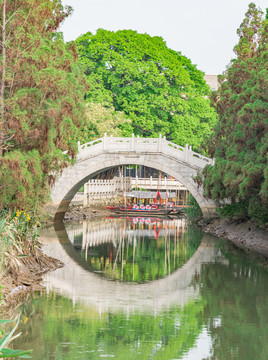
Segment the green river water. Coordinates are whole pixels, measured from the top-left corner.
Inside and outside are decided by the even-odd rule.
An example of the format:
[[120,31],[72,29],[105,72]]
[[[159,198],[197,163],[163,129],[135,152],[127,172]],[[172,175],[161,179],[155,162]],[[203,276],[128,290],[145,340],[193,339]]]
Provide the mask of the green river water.
[[44,293],[34,295],[21,308],[21,322],[19,329],[21,336],[14,341],[14,348],[33,349],[32,358],[36,360],[109,359],[132,360],[175,360],[228,359],[249,360],[268,360],[268,274],[267,265],[237,250],[227,242],[204,233],[197,229],[187,225],[183,219],[167,220],[144,218],[100,219],[60,225],[42,232],[45,252],[63,261],[65,266],[44,276]]

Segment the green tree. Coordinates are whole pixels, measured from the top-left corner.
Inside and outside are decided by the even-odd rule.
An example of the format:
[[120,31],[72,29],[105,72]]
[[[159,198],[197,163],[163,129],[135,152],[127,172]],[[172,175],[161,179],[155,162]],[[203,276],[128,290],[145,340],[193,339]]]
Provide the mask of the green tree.
[[[7,3],[0,16],[1,23],[5,25],[5,36],[0,39],[4,44],[5,52],[2,51],[1,62],[5,66],[4,83],[1,88],[1,144],[6,134],[12,134],[12,138],[7,151],[2,151],[0,158],[1,173],[0,202],[0,207],[24,207],[29,204],[29,193],[36,195],[33,199],[42,201],[44,192],[39,193],[39,188],[46,190],[48,181],[53,181],[53,177],[70,162],[77,150],[77,144],[73,139],[79,128],[85,121],[83,97],[87,87],[85,78],[75,63],[77,56],[74,44],[65,45],[61,34],[56,32],[60,24],[71,12],[71,8],[63,7],[60,0],[11,0]],[[19,177],[21,187],[9,186],[16,183]],[[34,168],[33,180],[28,177]],[[64,149],[67,153],[63,154]]]
[[209,153],[216,158],[215,166],[208,166],[204,172],[205,179],[204,184],[206,195],[214,199],[222,200],[229,197],[231,204],[222,210],[227,214],[235,215],[240,218],[254,218],[264,222],[268,220],[267,204],[268,194],[268,179],[267,156],[268,152],[267,93],[267,21],[263,19],[263,13],[251,2],[245,18],[237,32],[239,36],[239,42],[234,48],[237,58],[232,61],[223,78],[223,82],[218,92],[214,95],[215,105],[219,116],[219,120],[209,141]]
[[103,136],[104,132],[109,136],[113,136],[118,137],[126,135],[127,130],[122,130],[120,126],[125,125],[125,129],[130,124],[130,120],[126,119],[125,113],[119,111],[115,111],[114,107],[106,107],[101,104],[93,103],[88,103],[86,107],[86,124],[80,130],[76,135],[76,139],[82,144]]
[[191,144],[195,150],[200,150],[200,146],[203,136],[209,132],[216,119],[216,112],[211,108],[208,98],[209,88],[203,78],[203,73],[197,70],[190,60],[179,53],[168,48],[162,38],[141,34],[131,30],[124,30],[115,32],[99,29],[95,36],[89,32],[79,37],[76,41],[79,54],[79,61],[92,86],[86,94],[86,101],[104,104],[106,106],[113,106],[116,111],[123,111],[132,122],[131,126],[127,124],[119,126],[129,135],[133,132],[137,135],[149,137],[157,136],[161,133],[171,140],[182,145]]

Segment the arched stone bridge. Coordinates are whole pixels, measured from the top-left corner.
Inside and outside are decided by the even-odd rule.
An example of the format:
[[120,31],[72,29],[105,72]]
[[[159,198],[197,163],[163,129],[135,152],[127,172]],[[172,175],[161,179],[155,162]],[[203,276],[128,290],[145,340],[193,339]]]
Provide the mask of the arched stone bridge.
[[108,137],[105,134],[104,137],[82,145],[79,144],[79,150],[75,164],[65,169],[62,174],[56,181],[51,190],[51,202],[47,205],[47,209],[51,215],[55,220],[59,220],[63,219],[65,213],[72,199],[76,193],[89,179],[106,170],[119,166],[137,164],[157,169],[168,174],[184,184],[197,201],[203,213],[204,218],[209,219],[215,217],[215,206],[213,202],[204,198],[203,193],[203,189],[198,187],[192,178],[208,164],[213,164],[213,160],[195,152],[188,145],[182,147],[167,140],[160,135],[159,138],[144,138],[134,137],[134,135],[130,138]]

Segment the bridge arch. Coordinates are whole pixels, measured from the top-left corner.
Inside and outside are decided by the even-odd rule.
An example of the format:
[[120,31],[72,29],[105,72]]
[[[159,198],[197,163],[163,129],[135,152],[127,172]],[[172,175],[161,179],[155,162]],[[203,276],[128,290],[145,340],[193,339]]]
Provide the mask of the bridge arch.
[[104,136],[105,137],[80,146],[76,164],[65,169],[62,174],[56,181],[51,190],[51,202],[47,205],[47,209],[55,220],[62,220],[72,199],[79,189],[91,178],[106,170],[120,166],[136,164],[157,169],[170,175],[182,183],[187,188],[197,201],[202,211],[204,218],[209,219],[215,217],[215,206],[213,202],[203,197],[203,189],[194,182],[193,177],[207,165],[214,162],[210,159],[192,151],[191,147],[186,146],[185,148],[172,143],[161,137],[155,139],[137,138],[116,138]]

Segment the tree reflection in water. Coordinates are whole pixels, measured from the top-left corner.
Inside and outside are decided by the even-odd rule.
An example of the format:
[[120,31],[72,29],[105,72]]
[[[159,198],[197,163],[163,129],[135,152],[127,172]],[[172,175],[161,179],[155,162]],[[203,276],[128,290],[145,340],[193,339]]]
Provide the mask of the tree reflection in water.
[[255,258],[245,256],[245,254],[226,242],[220,242],[220,248],[221,252],[228,261],[228,266],[222,263],[210,264],[203,264],[201,275],[197,277],[196,286],[200,285],[200,294],[207,304],[203,313],[204,321],[212,337],[214,359],[224,360],[228,359],[249,360],[253,359],[266,360],[268,356],[268,289],[267,285],[268,277],[267,261],[265,267],[259,264]]
[[200,230],[193,228],[189,231],[185,233],[185,221],[182,219],[168,219],[164,220],[149,218],[122,218],[124,219],[111,220],[107,219],[105,224],[84,221],[80,228],[73,229],[67,225],[66,228],[68,235],[76,250],[81,254],[81,258],[90,265],[91,269],[111,279],[127,282],[143,283],[147,281],[157,280],[171,273],[181,267],[190,259],[197,249],[203,236]]
[[29,319],[24,326],[23,332],[28,334],[17,340],[16,346],[35,348],[33,355],[35,360],[62,359],[68,360],[79,359],[99,359],[103,357],[112,358],[119,360],[143,360],[156,359],[160,360],[181,359],[194,345],[203,328],[201,315],[204,310],[205,304],[203,300],[191,301],[182,308],[174,307],[165,312],[160,313],[155,316],[141,313],[132,313],[128,315],[121,313],[105,313],[101,315],[93,310],[79,305],[74,306],[71,300],[51,294],[47,297],[40,297],[25,305],[23,309],[23,317]]

